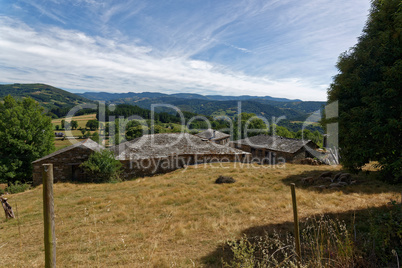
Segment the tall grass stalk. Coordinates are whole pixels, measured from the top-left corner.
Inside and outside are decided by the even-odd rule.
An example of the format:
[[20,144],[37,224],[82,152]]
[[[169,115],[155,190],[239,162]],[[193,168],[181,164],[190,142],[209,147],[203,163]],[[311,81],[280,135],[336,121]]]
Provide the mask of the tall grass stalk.
[[319,218],[312,218],[308,219],[304,222],[301,237],[301,243],[302,253],[304,257],[302,263],[298,263],[297,254],[295,248],[295,241],[294,236],[289,233],[281,235],[276,232],[272,235],[266,234],[264,236],[248,238],[245,236],[238,241],[229,241],[228,244],[233,254],[233,260],[228,263],[224,263],[225,267],[354,267],[354,254],[353,243],[345,223],[322,216]]

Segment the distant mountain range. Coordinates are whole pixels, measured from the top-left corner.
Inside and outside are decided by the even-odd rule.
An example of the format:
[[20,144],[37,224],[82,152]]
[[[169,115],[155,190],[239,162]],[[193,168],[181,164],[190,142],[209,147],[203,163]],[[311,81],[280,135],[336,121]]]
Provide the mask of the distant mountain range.
[[[245,95],[241,96],[204,95],[187,93],[167,94],[150,92],[136,93],[132,92],[126,93],[88,92],[77,95],[96,101],[99,100],[105,101],[109,104],[126,104],[137,105],[142,108],[151,109],[151,104],[168,104],[176,106],[182,110],[190,112],[212,116],[222,115],[231,116],[235,115],[238,110],[238,102],[241,101],[241,112],[254,113],[257,115],[263,116],[269,119],[273,116],[277,117],[285,115],[287,119],[303,121],[308,115],[317,110],[321,109],[325,102],[313,101],[302,101],[298,99],[294,100],[282,98],[276,98],[268,96],[262,97]],[[173,111],[170,109],[162,109],[160,108],[156,111]]]
[[[233,116],[237,114],[239,101],[241,101],[241,111],[258,115],[269,119],[273,116],[278,117],[284,115],[289,120],[298,121],[302,121],[311,113],[322,108],[326,102],[293,100],[281,98],[250,96],[246,95],[238,96],[205,95],[186,93],[169,94],[149,92],[137,93],[132,92],[126,93],[90,92],[79,94],[74,94],[64,90],[43,84],[9,84],[7,85],[0,85],[0,99],[9,94],[18,98],[31,97],[37,101],[44,107],[49,110],[54,109],[63,109],[80,104],[98,101],[104,101],[108,104],[127,104],[136,105],[142,108],[151,109],[151,104],[168,104],[176,106],[185,111],[211,116]],[[157,111],[175,112],[170,108],[160,108]]]
[[84,93],[78,93],[76,94],[92,100],[111,101],[111,102],[123,99],[139,100],[145,98],[156,98],[171,97],[181,99],[196,99],[203,100],[224,101],[228,101],[233,100],[240,101],[257,99],[270,101],[285,102],[302,102],[298,99],[293,100],[284,98],[278,98],[267,96],[262,97],[246,95],[238,96],[207,95],[203,95],[190,93],[184,93],[168,94],[151,92],[133,93],[135,92],[121,93],[93,92],[86,92]]

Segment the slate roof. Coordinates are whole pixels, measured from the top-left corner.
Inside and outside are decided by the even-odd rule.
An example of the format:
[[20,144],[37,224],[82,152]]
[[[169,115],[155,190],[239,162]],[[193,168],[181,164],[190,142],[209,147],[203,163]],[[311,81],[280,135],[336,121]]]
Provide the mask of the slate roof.
[[262,135],[259,135],[240,140],[233,141],[234,144],[239,144],[248,145],[253,148],[264,148],[273,151],[283,152],[290,153],[295,153],[299,150],[305,145],[306,145],[314,149],[319,147],[315,143],[310,140],[304,141],[299,139],[295,139],[276,136]]
[[173,155],[216,154],[249,154],[249,153],[230,147],[203,140],[196,136],[186,133],[163,133],[159,134],[154,134],[146,135],[110,148],[115,154],[117,160],[131,160],[153,158],[168,157]]
[[59,150],[41,158],[34,161],[31,163],[33,164],[41,161],[55,156],[61,154],[70,150],[74,148],[79,147],[88,148],[94,151],[99,151],[102,149],[106,149],[101,145],[100,145],[94,141],[89,138],[85,140]]
[[222,132],[211,129],[207,129],[207,130],[201,132],[195,135],[201,138],[211,140],[218,140],[230,137],[231,136],[227,134]]

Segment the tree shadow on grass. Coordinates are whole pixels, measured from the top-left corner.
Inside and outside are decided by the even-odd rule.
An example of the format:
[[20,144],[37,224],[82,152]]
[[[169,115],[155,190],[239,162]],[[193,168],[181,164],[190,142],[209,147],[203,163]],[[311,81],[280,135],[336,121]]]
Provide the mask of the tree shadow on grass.
[[[370,222],[375,222],[381,219],[386,224],[375,227],[374,233],[382,232],[381,228],[391,221],[398,219],[399,223],[402,221],[402,205],[394,203],[379,207],[356,210],[352,210],[341,213],[329,213],[324,215],[328,218],[335,219],[346,224],[347,229],[353,240],[353,242],[358,248],[358,253],[363,249],[358,247],[369,241],[368,247],[374,244],[369,237],[370,230]],[[257,238],[270,236],[276,233],[282,235],[287,233],[294,234],[294,223],[288,221],[278,224],[270,224],[250,227],[241,232],[241,237],[245,237],[249,241],[257,241]],[[205,267],[222,267],[226,264],[233,262],[234,255],[230,247],[227,243],[222,243],[212,252],[201,259]],[[384,263],[379,265],[378,261],[383,256],[376,255],[373,250],[369,249],[369,253],[362,262],[363,263],[355,267],[382,267]],[[396,234],[391,240],[385,241],[380,240],[380,242],[384,242],[389,244],[390,248],[387,253],[391,255],[391,249],[395,248],[400,254],[402,250],[402,238]],[[391,258],[385,267],[396,267],[396,259]],[[306,227],[306,218],[300,220],[300,234]],[[320,219],[323,214],[318,214],[308,217],[311,218]],[[306,254],[302,251],[302,255],[307,259]],[[389,215],[390,219],[387,218],[383,215]],[[396,212],[400,215],[395,216]]]
[[[360,193],[367,194],[390,193],[402,193],[402,184],[396,185],[391,185],[377,179],[380,176],[378,171],[361,172],[358,174],[351,174],[352,178],[351,180],[356,182],[355,184],[344,186],[345,187],[330,188],[322,189],[317,187],[324,184],[328,186],[332,182],[325,182],[318,180],[311,184],[304,184],[302,181],[303,178],[314,177],[312,178],[317,179],[321,174],[326,173],[326,171],[318,170],[313,170],[311,171],[306,171],[300,174],[289,176],[281,180],[286,185],[290,186],[291,183],[295,183],[296,187],[299,188],[312,191],[326,193],[337,191],[341,191],[345,194]],[[332,171],[332,178],[339,172],[348,173],[348,171],[343,170],[341,171]]]

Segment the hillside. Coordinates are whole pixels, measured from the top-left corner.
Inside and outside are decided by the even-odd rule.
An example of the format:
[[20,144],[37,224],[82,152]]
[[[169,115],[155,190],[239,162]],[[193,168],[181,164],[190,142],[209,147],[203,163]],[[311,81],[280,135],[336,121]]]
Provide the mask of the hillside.
[[[126,104],[135,105],[150,110],[152,104],[168,104],[176,106],[183,111],[210,116],[227,116],[231,117],[237,114],[238,108],[238,102],[241,101],[241,106],[242,112],[250,113],[254,113],[259,116],[263,116],[269,120],[273,117],[286,116],[286,120],[297,121],[302,121],[315,111],[322,108],[325,102],[317,102],[296,100],[292,100],[281,98],[249,96],[238,96],[204,95],[188,93],[167,94],[154,92],[132,93],[134,92],[122,93],[90,92],[79,94],[74,94],[64,90],[45,84],[9,84],[7,85],[0,85],[0,99],[9,94],[18,98],[31,97],[37,101],[50,112],[49,114],[54,117],[62,117],[74,106],[79,104],[97,101],[105,101],[109,104]],[[172,109],[160,108],[155,111],[162,112],[175,113]],[[93,113],[93,111],[87,111],[86,113]]]
[[92,101],[86,98],[52,86],[44,84],[7,84],[5,85],[0,85],[0,99],[4,98],[5,96],[10,95],[16,98],[20,98],[31,97],[48,110],[56,108],[61,108],[74,106],[80,104],[87,103]]
[[293,100],[284,98],[278,98],[267,96],[262,97],[246,95],[238,96],[209,95],[205,95],[190,93],[181,93],[169,94],[150,92],[134,93],[136,92],[120,93],[94,92],[87,92],[78,94],[89,99],[109,101],[123,99],[128,98],[134,100],[145,98],[171,97],[175,98],[184,99],[214,100],[217,101],[229,101],[233,100],[240,101],[256,99],[261,100],[283,102],[300,102],[301,100],[297,99]]
[[[147,109],[151,109],[151,104],[167,104],[174,105],[185,111],[209,116],[220,115],[232,116],[236,114],[238,109],[238,102],[241,100],[242,112],[253,113],[260,116],[263,116],[269,119],[273,116],[277,117],[284,115],[288,119],[302,121],[311,113],[321,108],[326,102],[306,102],[299,100],[292,100],[280,98],[248,96],[231,96],[209,95],[205,96],[197,94],[181,93],[168,95],[168,94],[146,92],[140,93],[112,93],[98,92],[100,93],[87,92],[80,95],[93,100],[102,100],[109,103],[138,105],[140,107]],[[163,109],[159,111],[171,112],[170,110]]]
[[[354,219],[361,212],[388,204],[390,199],[396,200],[400,198],[401,187],[388,185],[374,181],[367,182],[341,189],[318,191],[300,186],[300,177],[316,176],[325,171],[337,171],[340,167],[288,165],[284,168],[246,166],[242,167],[233,163],[225,163],[221,165],[216,163],[211,165],[191,166],[186,170],[178,170],[171,173],[112,184],[58,183],[54,185],[56,235],[57,239],[57,264],[61,267],[222,267],[221,261],[224,244],[228,239],[237,239],[245,235],[251,236],[269,230],[292,230],[291,222],[293,218],[289,183],[296,182],[299,213],[300,218],[310,217],[322,213],[338,213],[348,220]],[[0,231],[1,263],[3,267],[44,267],[42,196],[42,186],[26,192],[7,196],[9,202],[18,216],[18,220],[5,220],[4,215],[0,219]],[[232,176],[237,182],[230,185],[218,185],[213,182],[220,175]]]

